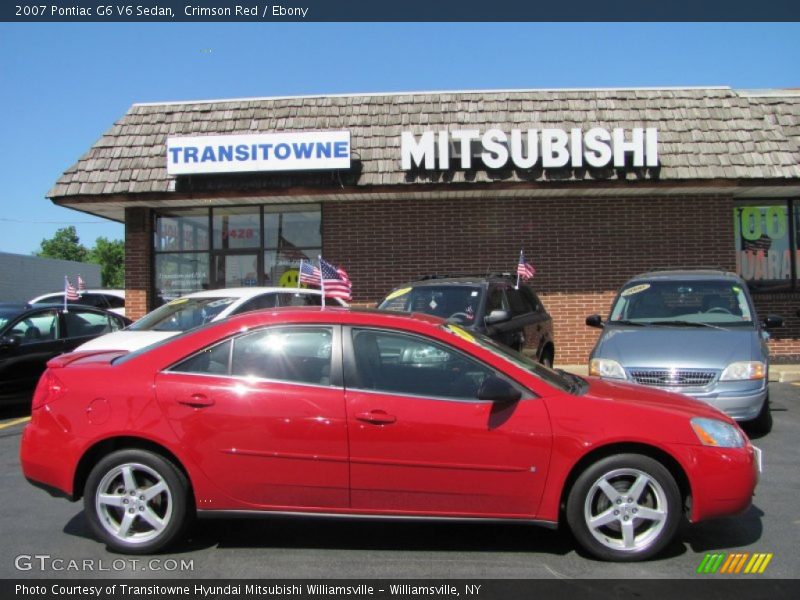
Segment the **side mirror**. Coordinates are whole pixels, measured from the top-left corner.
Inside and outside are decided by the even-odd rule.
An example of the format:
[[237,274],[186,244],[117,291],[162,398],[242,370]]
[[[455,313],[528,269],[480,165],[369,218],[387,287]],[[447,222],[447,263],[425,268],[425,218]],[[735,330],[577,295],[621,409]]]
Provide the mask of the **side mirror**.
[[21,342],[21,337],[8,335],[0,337],[0,348],[5,349],[12,348],[20,346]]
[[484,379],[478,391],[477,395],[478,399],[491,401],[505,404],[509,404],[518,401],[522,396],[521,392],[505,380],[493,375],[490,375]]
[[491,313],[484,318],[484,322],[488,325],[491,325],[507,321],[511,319],[511,315],[510,311],[506,310],[499,309],[491,310]]
[[588,326],[598,328],[603,328],[604,326],[601,316],[599,314],[595,314],[586,317],[585,324]]
[[783,318],[779,316],[775,315],[767,315],[763,322],[763,327],[767,330],[783,326]]

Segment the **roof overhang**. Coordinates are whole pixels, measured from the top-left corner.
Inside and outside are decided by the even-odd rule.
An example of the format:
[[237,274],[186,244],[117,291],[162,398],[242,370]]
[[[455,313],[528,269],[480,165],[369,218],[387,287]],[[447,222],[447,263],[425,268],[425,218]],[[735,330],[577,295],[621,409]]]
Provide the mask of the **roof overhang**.
[[125,209],[132,207],[167,208],[261,204],[280,204],[418,199],[423,200],[450,199],[556,198],[651,197],[676,197],[729,196],[735,199],[800,197],[800,180],[752,181],[730,180],[699,180],[662,183],[619,181],[599,184],[595,182],[543,183],[496,183],[441,186],[433,184],[375,187],[369,189],[346,187],[332,189],[298,188],[267,189],[256,191],[225,191],[189,193],[170,192],[166,193],[94,195],[55,197],[51,199],[55,204],[114,221],[123,222]]

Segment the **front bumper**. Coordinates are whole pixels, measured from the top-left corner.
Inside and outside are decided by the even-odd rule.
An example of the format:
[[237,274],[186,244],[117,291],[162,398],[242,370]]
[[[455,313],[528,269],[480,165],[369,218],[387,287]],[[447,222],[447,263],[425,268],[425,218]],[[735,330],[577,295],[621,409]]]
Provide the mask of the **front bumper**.
[[682,393],[715,407],[737,421],[748,421],[754,419],[758,416],[767,397],[768,389],[768,381],[764,379],[753,382],[749,381],[743,382],[719,382],[712,389],[705,391],[682,391]]

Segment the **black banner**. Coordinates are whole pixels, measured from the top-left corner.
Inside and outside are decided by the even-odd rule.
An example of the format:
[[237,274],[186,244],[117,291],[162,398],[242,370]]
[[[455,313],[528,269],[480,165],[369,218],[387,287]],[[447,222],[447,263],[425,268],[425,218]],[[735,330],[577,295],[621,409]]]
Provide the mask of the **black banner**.
[[9,22],[319,22],[513,22],[600,21],[604,22],[673,21],[733,22],[740,21],[800,21],[800,4],[795,0],[763,0],[756,2],[745,0],[672,0],[665,2],[648,2],[640,0],[572,0],[568,2],[553,2],[549,0],[407,0],[401,2],[388,2],[377,0],[287,0],[273,3],[260,0],[241,0],[235,3],[228,0],[146,0],[142,3],[95,0],[49,0],[40,2],[16,1],[1,3],[0,20]]
[[535,580],[240,580],[37,580],[1,580],[0,594],[4,599],[75,600],[91,598],[106,600],[140,600],[146,598],[177,600],[213,598],[220,600],[240,600],[290,598],[301,600],[362,600],[436,598],[454,598],[476,600],[548,600],[566,596],[573,600],[653,600],[680,598],[684,600],[779,600],[800,598],[800,580],[773,580],[732,576],[727,579],[702,578],[682,580],[589,580],[573,579]]

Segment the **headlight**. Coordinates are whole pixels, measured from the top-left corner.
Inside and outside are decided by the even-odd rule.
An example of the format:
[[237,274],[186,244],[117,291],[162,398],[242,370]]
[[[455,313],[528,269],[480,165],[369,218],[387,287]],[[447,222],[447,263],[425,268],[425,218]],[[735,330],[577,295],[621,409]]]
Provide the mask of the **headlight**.
[[733,362],[724,370],[719,381],[744,380],[753,380],[764,379],[766,375],[766,368],[764,363],[757,361]]
[[724,448],[739,448],[745,446],[745,440],[739,428],[728,423],[719,420],[708,418],[692,418],[691,425],[700,441],[703,445]]
[[598,376],[603,378],[622,379],[626,379],[625,373],[621,365],[616,361],[609,359],[596,358],[590,360],[589,367],[589,375]]

